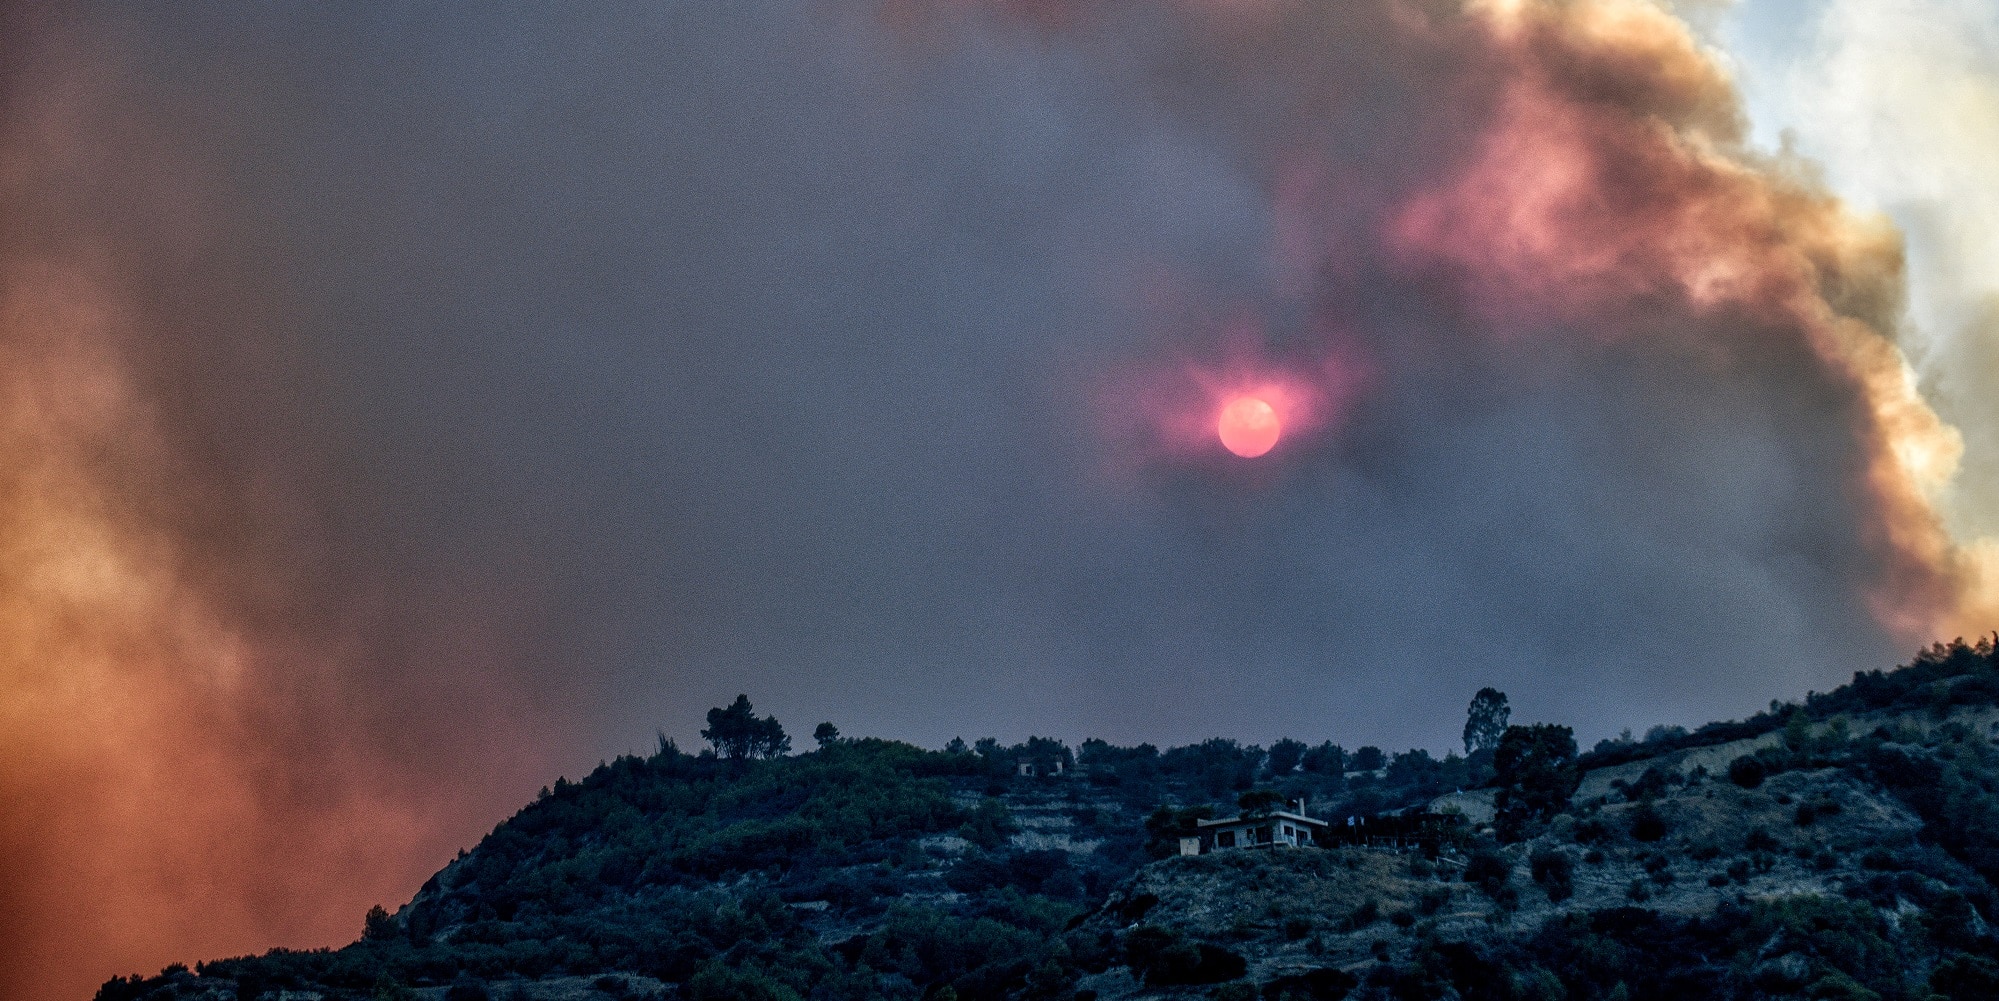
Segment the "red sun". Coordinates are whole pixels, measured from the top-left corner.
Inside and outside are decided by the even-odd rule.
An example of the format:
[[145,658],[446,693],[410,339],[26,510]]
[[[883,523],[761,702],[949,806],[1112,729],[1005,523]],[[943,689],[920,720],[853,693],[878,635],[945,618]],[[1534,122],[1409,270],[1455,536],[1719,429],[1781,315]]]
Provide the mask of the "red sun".
[[1259,457],[1270,451],[1278,441],[1281,431],[1281,424],[1273,407],[1265,400],[1253,397],[1238,397],[1227,404],[1222,410],[1218,424],[1218,432],[1221,442],[1230,452],[1245,458]]

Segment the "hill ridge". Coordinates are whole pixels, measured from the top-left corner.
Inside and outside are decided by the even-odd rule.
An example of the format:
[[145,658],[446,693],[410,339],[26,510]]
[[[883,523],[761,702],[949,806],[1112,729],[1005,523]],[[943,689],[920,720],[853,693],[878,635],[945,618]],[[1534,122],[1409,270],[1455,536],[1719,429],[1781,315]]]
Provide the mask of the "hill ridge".
[[[842,739],[823,726],[818,749],[791,756],[688,754],[663,739],[654,755],[621,757],[549,789],[432,877],[405,906],[368,914],[359,941],[337,950],[278,951],[110,980],[98,1001],[187,999],[683,999],[687,1001],[1086,1001],[1195,996],[1225,1001],[1355,998],[1999,998],[1999,943],[1989,933],[1999,905],[1999,659],[1990,640],[1935,645],[1895,671],[1860,672],[1851,684],[1736,721],[1578,750],[1562,726],[1516,726],[1475,755],[1385,754],[1282,742],[1267,750],[1220,739],[1163,751],[1088,741],[1075,750],[1043,738],[932,751],[878,738]],[[1303,792],[1330,815],[1433,809],[1463,816],[1414,850],[1306,849],[1173,857],[1197,817],[1262,805]]]

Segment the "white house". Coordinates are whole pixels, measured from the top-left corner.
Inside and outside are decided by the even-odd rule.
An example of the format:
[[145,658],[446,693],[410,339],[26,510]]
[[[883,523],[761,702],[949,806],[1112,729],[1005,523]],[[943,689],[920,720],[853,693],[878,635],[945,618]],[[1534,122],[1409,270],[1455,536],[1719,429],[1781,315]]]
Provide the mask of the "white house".
[[1277,811],[1271,813],[1197,822],[1197,836],[1183,837],[1180,842],[1180,854],[1189,855],[1243,848],[1306,847],[1321,843],[1331,825],[1325,821],[1288,811]]

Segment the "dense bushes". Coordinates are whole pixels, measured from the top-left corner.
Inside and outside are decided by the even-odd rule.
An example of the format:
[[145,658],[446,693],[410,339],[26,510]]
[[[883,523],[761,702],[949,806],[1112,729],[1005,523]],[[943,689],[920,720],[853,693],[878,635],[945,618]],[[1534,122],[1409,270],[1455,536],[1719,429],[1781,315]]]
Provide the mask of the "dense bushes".
[[1191,941],[1168,929],[1143,925],[1125,936],[1125,959],[1128,966],[1149,986],[1213,984],[1240,978],[1246,972],[1246,961],[1237,954],[1213,945]]
[[1420,941],[1408,963],[1378,965],[1365,979],[1396,997],[1437,998],[1453,994],[1467,1001],[1518,1001],[1529,998],[1623,998],[1632,1001],[1680,1001],[1689,997],[1723,1001],[1786,997],[1833,998],[1921,998],[1933,991],[1951,999],[1991,998],[1990,985],[1999,984],[1999,966],[1984,957],[1995,943],[1984,939],[1978,951],[1948,952],[1932,965],[1896,939],[1874,908],[1840,900],[1807,896],[1723,907],[1707,917],[1685,918],[1634,907],[1558,915],[1524,938],[1505,936],[1481,942]]

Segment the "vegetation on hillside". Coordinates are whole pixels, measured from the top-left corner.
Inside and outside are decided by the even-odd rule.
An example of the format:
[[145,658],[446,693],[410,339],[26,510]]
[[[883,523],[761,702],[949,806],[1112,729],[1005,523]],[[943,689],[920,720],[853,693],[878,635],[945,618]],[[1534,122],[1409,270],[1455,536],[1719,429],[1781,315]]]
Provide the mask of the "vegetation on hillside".
[[[561,780],[426,883],[409,905],[364,916],[359,941],[338,950],[279,951],[111,980],[98,1001],[226,996],[251,1001],[290,989],[334,998],[506,1000],[551,977],[585,977],[604,996],[676,994],[685,1001],[1094,1001],[1093,979],[1123,968],[1148,988],[1234,1001],[1354,998],[1568,999],[1739,998],[1967,999],[1999,997],[1999,948],[1986,923],[1999,918],[1999,753],[1989,734],[1950,720],[1953,710],[1999,705],[1999,664],[1990,641],[1933,646],[1901,670],[1857,674],[1852,684],[1741,721],[1607,742],[1581,755],[1566,727],[1510,725],[1503,694],[1482,690],[1468,712],[1465,756],[1282,740],[1266,749],[1221,739],[1175,748],[955,741],[941,752],[817,728],[814,751],[792,755],[783,727],[742,700],[708,714],[710,749],[689,755],[662,738],[655,754],[612,760],[577,783]],[[1306,913],[1275,900],[1264,933],[1244,928],[1204,937],[1154,922],[1125,888],[1199,818],[1306,798],[1320,815],[1372,815],[1480,784],[1493,787],[1498,815],[1490,838],[1445,846],[1449,864],[1410,863],[1427,883],[1391,910],[1372,898]],[[1842,861],[1759,827],[1737,845],[1688,845],[1668,794],[1697,782],[1746,794],[1795,774],[1834,777],[1902,803],[1921,823],[1914,840]],[[1402,952],[1258,979],[1250,941],[1305,942],[1394,927]],[[1655,767],[1586,803],[1571,800],[1582,772],[1773,733],[1781,735],[1710,776]],[[1838,893],[1726,897],[1796,846],[1799,865],[1866,872]],[[1546,910],[1530,925],[1508,919],[1524,898],[1562,906],[1608,854],[1644,863],[1617,906]],[[1441,935],[1434,915],[1456,885],[1490,902],[1495,923],[1476,936]],[[1648,909],[1679,873],[1696,875],[1726,900],[1707,914]],[[1785,805],[1796,831],[1839,822],[1839,801],[1821,796]],[[1063,819],[1060,838],[1028,824],[1028,808]],[[1170,878],[1183,859],[1143,871]]]

